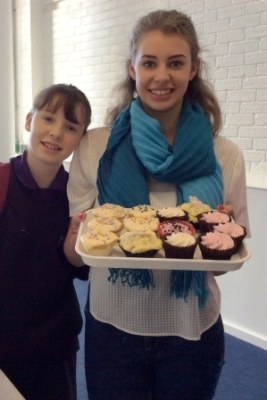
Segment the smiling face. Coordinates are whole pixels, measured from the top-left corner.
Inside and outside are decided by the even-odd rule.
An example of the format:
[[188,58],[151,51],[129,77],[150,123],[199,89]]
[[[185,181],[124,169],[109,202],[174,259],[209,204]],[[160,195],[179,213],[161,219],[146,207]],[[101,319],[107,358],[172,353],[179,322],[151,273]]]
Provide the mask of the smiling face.
[[25,128],[30,132],[30,140],[28,148],[28,155],[27,159],[30,166],[37,162],[48,166],[52,166],[59,168],[64,160],[70,156],[79,143],[85,129],[84,116],[84,111],[83,106],[78,102],[75,107],[75,115],[77,119],[77,123],[69,121],[66,117],[64,111],[64,104],[60,105],[56,110],[46,105],[42,108],[29,113],[26,118]]
[[176,119],[180,112],[184,96],[188,87],[189,82],[193,79],[197,71],[197,65],[192,63],[190,48],[188,43],[183,37],[173,33],[165,34],[158,30],[154,30],[144,34],[141,38],[138,45],[135,58],[129,62],[129,72],[136,85],[136,90],[141,101],[143,107],[146,112],[153,117],[160,119],[162,115],[166,118]]

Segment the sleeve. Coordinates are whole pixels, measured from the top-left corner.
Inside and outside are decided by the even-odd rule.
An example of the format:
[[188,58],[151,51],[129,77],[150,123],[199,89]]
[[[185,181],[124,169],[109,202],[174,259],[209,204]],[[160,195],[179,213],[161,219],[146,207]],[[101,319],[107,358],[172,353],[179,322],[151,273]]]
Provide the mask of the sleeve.
[[215,142],[215,151],[223,171],[224,193],[224,203],[233,205],[234,212],[234,218],[236,222],[246,227],[247,231],[247,237],[250,237],[250,230],[248,213],[247,200],[246,175],[245,163],[243,154],[236,144],[226,138],[218,137]]
[[87,132],[82,138],[80,143],[76,150],[74,151],[69,170],[69,179],[67,187],[67,192],[69,201],[70,215],[71,216],[75,213],[83,211],[93,207],[97,195],[96,182],[98,162],[103,153],[106,146],[108,132],[106,128],[99,128]]

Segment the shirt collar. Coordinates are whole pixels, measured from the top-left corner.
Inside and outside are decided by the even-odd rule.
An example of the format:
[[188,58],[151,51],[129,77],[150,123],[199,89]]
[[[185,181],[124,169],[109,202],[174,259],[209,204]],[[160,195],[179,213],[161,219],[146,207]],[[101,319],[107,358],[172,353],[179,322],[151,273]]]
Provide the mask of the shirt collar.
[[[25,150],[22,154],[14,158],[14,166],[16,175],[20,182],[25,186],[31,189],[40,189],[33,177],[30,169],[27,162],[27,151]],[[51,184],[48,188],[42,190],[66,190],[66,186],[68,178],[68,174],[62,165],[59,170],[55,178]]]

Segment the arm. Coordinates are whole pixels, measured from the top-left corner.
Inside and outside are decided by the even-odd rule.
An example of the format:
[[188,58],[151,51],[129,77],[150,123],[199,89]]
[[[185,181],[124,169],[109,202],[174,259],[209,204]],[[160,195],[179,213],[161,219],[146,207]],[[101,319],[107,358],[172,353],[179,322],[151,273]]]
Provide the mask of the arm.
[[99,128],[87,132],[83,137],[77,149],[74,151],[70,167],[67,190],[70,208],[70,216],[72,216],[69,228],[64,245],[64,252],[69,262],[78,267],[84,264],[80,256],[75,251],[75,245],[80,222],[84,220],[85,216],[84,211],[93,207],[97,196],[96,184],[97,170],[99,160],[105,149],[109,131],[105,128]]
[[85,213],[79,213],[81,214],[76,214],[71,218],[69,227],[64,243],[64,252],[66,257],[71,264],[77,267],[80,267],[84,265],[84,262],[83,262],[81,257],[77,254],[75,250],[75,246],[77,238],[78,231],[80,223],[84,220],[86,216]]
[[[248,217],[247,200],[246,185],[245,166],[243,154],[237,146],[237,145],[227,139],[219,136],[216,140],[215,151],[222,168],[223,173],[224,193],[224,204],[218,206],[218,210],[224,212],[233,217],[236,222],[246,227],[248,237],[250,236],[249,221]],[[217,272],[213,275],[218,276],[223,274],[226,272]]]

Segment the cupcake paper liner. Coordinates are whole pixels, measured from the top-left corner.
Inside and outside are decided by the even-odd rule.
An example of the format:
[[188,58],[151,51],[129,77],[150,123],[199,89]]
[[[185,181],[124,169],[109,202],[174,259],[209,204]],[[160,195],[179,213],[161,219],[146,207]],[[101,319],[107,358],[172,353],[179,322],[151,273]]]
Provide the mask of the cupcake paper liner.
[[196,247],[196,243],[193,245],[185,247],[177,247],[173,246],[166,242],[163,242],[163,247],[165,251],[165,257],[168,258],[187,259],[191,259],[193,258]]

